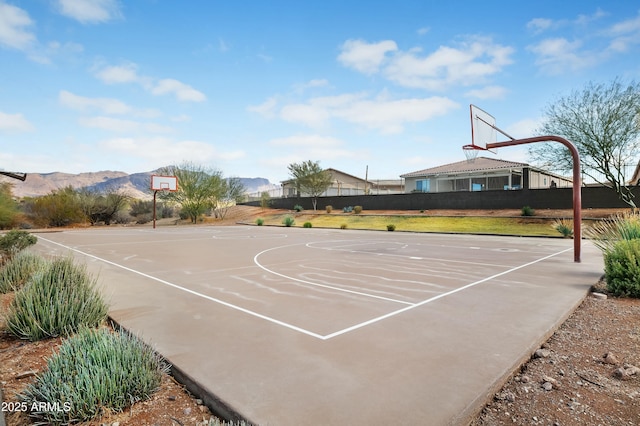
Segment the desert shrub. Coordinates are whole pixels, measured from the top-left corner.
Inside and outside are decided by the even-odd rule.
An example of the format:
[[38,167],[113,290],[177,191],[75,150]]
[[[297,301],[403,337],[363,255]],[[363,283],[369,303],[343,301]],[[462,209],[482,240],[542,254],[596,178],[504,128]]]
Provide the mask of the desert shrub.
[[12,185],[6,182],[0,182],[0,229],[7,229],[15,226],[19,219],[20,214],[19,213],[18,204],[14,199],[12,192]]
[[312,228],[312,223],[310,222],[305,222],[303,225],[304,228]]
[[347,229],[348,225],[345,223],[344,223],[340,225],[340,229]]
[[345,213],[349,213],[353,212],[353,207],[351,206],[347,206],[343,208],[343,212]]
[[534,216],[535,214],[535,210],[529,206],[523,206],[521,210],[521,215],[524,216]]
[[353,207],[353,213],[356,214],[360,214],[362,212],[363,208],[362,206],[357,206]]
[[15,297],[9,308],[6,320],[7,330],[17,337],[34,341],[49,337],[61,335],[70,335],[85,326],[94,327],[106,319],[108,311],[107,305],[96,287],[96,279],[87,273],[86,267],[77,265],[69,258],[63,258],[52,261],[32,276],[25,286],[16,292]]
[[41,256],[27,251],[22,251],[16,255],[0,269],[0,293],[5,293],[16,290],[23,286],[33,274],[44,267],[46,262]]
[[82,328],[78,333],[64,342],[56,353],[48,359],[45,370],[37,376],[35,382],[29,385],[19,396],[20,400],[26,402],[29,407],[34,403],[45,401],[59,402],[63,407],[42,408],[31,412],[30,416],[45,424],[68,424],[74,422],[84,422],[110,411],[119,412],[135,402],[146,399],[160,386],[162,374],[168,370],[168,366],[159,355],[138,339],[124,331],[114,332],[107,328],[95,329]]
[[141,214],[137,216],[136,215],[136,219],[135,223],[138,224],[145,224],[151,222],[153,219],[152,213],[148,213],[146,214]]
[[556,219],[552,224],[552,228],[560,233],[563,237],[568,238],[573,237],[574,232],[573,231],[573,221],[564,219]]
[[633,239],[631,240],[621,240],[614,244],[611,249],[604,254],[605,270],[605,274],[608,290],[615,295],[640,298],[640,239]]
[[298,212],[302,212],[304,210],[302,206],[300,205],[295,205],[293,208],[294,211]]
[[282,225],[283,223],[286,227],[290,227],[294,225],[295,223],[295,221],[293,217],[289,216],[285,216],[283,220],[282,221]]
[[264,219],[260,218],[257,218],[256,221],[256,225],[258,226],[262,226],[264,223]]
[[627,212],[617,214],[607,219],[600,221],[585,229],[585,236],[591,239],[594,244],[604,252],[610,251],[617,242],[621,240],[629,240],[640,239],[640,214]]
[[26,209],[34,222],[40,226],[60,227],[85,222],[87,219],[82,207],[81,198],[76,190],[70,186],[54,191],[47,195],[36,198],[27,203]]
[[326,213],[330,213],[332,212],[333,208],[331,205],[328,205],[325,207]]
[[388,231],[395,231],[396,227],[394,224],[388,224],[386,227]]
[[23,230],[12,230],[0,237],[0,261],[11,259],[14,255],[37,242],[37,237]]

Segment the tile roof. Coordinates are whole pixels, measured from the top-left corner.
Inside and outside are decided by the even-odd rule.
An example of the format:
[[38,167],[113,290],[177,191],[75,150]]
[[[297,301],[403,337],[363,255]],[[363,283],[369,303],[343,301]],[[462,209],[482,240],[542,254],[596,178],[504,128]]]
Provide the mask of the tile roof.
[[526,163],[522,163],[484,157],[478,157],[472,162],[464,161],[438,166],[401,175],[400,178],[417,177],[440,174],[452,174],[470,172],[494,170],[528,167],[530,166]]

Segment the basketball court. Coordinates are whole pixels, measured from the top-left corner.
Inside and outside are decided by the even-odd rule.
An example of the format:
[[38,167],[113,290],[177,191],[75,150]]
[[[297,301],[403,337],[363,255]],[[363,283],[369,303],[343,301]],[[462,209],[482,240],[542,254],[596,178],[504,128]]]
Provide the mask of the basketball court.
[[583,243],[582,263],[573,262],[573,240],[245,226],[222,227],[177,226],[95,229],[38,234],[37,250],[56,256],[71,253],[95,272],[111,305],[111,318],[152,344],[190,384],[204,392],[204,402],[231,417],[243,418],[260,425],[377,424],[465,424],[510,375],[541,344],[580,302],[603,273],[602,255],[588,243]]

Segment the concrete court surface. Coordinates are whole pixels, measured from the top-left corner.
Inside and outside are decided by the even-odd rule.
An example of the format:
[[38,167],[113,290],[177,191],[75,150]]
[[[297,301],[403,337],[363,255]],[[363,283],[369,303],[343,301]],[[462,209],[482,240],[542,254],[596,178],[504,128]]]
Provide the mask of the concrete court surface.
[[553,239],[245,226],[220,227],[180,226],[172,227],[103,228],[38,234],[38,250],[59,256],[70,251],[96,273],[111,304],[111,317],[146,340],[204,392],[204,401],[230,416],[262,425],[309,425],[466,424],[511,374],[565,320],[603,273],[602,255],[589,242],[583,242],[582,263],[573,263],[573,240]]

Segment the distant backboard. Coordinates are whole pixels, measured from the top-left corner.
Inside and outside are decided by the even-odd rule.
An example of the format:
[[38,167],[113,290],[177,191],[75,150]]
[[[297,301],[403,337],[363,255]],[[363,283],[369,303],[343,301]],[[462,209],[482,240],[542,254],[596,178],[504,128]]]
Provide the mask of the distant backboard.
[[151,175],[151,190],[157,191],[161,190],[172,191],[177,191],[178,189],[177,176],[167,176]]
[[486,149],[488,144],[495,143],[497,139],[496,121],[494,117],[478,107],[474,105],[470,105],[472,140],[472,145],[476,146],[481,149]]

